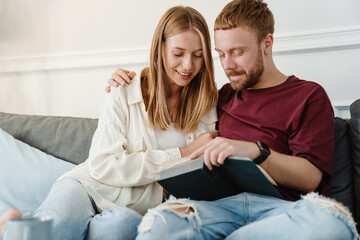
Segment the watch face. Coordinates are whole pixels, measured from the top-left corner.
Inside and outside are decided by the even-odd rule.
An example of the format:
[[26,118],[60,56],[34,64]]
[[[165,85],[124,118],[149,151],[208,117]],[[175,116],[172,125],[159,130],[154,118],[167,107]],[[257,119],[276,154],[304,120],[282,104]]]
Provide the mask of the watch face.
[[264,143],[260,141],[258,142],[260,143],[259,146],[260,149],[263,153],[263,151],[269,154],[270,154],[270,151],[268,146]]

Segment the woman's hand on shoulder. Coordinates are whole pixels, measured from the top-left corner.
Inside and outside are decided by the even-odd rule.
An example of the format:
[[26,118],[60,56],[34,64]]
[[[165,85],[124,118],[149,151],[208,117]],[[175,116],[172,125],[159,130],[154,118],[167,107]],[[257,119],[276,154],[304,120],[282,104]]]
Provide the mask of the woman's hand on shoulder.
[[132,79],[136,76],[135,72],[126,70],[125,69],[117,68],[113,74],[112,72],[111,79],[110,77],[107,81],[109,85],[105,87],[105,90],[107,93],[111,92],[111,87],[118,87],[121,85],[123,88],[126,84],[130,84],[131,80]]

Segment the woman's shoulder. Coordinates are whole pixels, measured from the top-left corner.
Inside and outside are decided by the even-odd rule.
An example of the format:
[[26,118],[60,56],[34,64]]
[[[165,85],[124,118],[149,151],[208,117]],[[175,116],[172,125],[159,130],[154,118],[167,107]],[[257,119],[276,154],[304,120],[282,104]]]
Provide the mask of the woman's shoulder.
[[217,110],[215,106],[214,108],[207,113],[202,117],[200,121],[206,124],[210,124],[215,123],[218,121],[217,112]]

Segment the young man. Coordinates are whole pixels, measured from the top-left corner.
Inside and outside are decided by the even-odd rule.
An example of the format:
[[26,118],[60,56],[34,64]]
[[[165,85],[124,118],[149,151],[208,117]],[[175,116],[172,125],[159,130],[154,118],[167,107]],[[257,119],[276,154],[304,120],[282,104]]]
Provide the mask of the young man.
[[139,228],[138,239],[162,239],[165,235],[167,239],[335,239],[356,239],[358,235],[350,213],[338,203],[310,192],[317,192],[324,196],[330,196],[329,180],[332,173],[332,166],[334,139],[334,117],[331,104],[326,93],[321,86],[313,82],[301,80],[294,76],[287,76],[280,72],[275,65],[272,56],[274,18],[266,3],[259,0],[234,0],[225,7],[215,21],[215,49],[219,54],[222,66],[230,81],[219,90],[218,113],[219,136],[193,153],[191,159],[203,154],[205,163],[210,170],[214,166],[222,165],[228,156],[248,157],[267,171],[275,180],[284,199],[280,199],[249,193],[244,193],[212,202],[180,199],[166,202],[151,210],[146,214]]

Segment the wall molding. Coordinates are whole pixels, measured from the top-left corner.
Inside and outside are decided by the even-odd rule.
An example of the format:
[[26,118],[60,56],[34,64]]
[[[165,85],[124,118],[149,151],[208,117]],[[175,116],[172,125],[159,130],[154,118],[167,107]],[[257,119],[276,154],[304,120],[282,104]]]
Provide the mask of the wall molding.
[[340,117],[344,119],[350,119],[350,105],[351,105],[353,101],[336,101],[332,102],[332,103],[334,111],[334,115],[337,117]]
[[[71,53],[48,55],[16,57],[6,57],[0,58],[0,74],[28,72],[35,71],[47,71],[72,69],[109,67],[122,66],[144,65],[148,62],[149,54],[149,48],[144,47],[129,49],[118,49],[95,52]],[[334,29],[326,29],[319,31],[290,33],[275,35],[275,41],[273,51],[273,55],[284,55],[315,52],[329,51],[356,48],[360,48],[360,26],[353,26]],[[214,53],[214,59],[218,58],[217,53]]]
[[273,55],[284,55],[304,53],[330,51],[348,49],[356,48],[360,48],[360,26],[351,26],[347,27],[332,29],[326,29],[319,31],[303,32],[291,33],[275,35],[275,40],[273,50]]
[[19,57],[0,58],[0,73],[16,73],[34,71],[46,71],[88,68],[97,68],[124,65],[141,65],[146,64],[149,54],[149,48],[133,48],[135,49],[118,50],[110,50],[99,52],[68,53],[61,54]]

